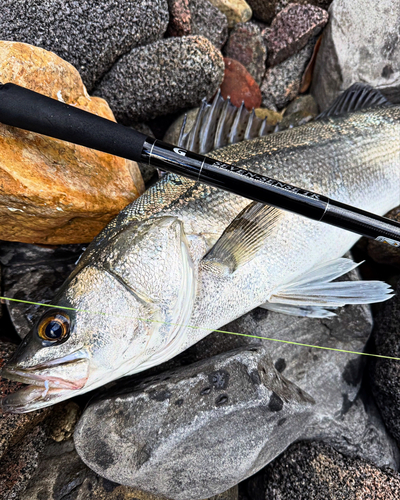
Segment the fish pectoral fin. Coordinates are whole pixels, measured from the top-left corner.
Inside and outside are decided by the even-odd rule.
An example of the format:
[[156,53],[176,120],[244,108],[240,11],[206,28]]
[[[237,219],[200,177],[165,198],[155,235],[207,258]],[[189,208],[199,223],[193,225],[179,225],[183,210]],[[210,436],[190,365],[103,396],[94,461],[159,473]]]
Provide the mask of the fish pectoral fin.
[[267,303],[263,304],[264,308],[288,314],[313,317],[326,317],[334,315],[329,309],[334,309],[349,304],[368,304],[387,300],[393,296],[393,291],[389,285],[380,281],[349,281],[331,282],[337,278],[342,276],[359,265],[350,259],[340,258],[326,263],[312,270],[297,278],[294,282],[283,285],[272,293]]
[[379,90],[375,89],[368,85],[363,83],[355,83],[335,99],[328,109],[323,112],[316,117],[315,120],[322,120],[332,117],[344,115],[344,114],[370,108],[385,107],[392,105],[383,95]]
[[229,225],[215,244],[202,260],[202,266],[209,271],[221,276],[233,273],[239,267],[253,259],[256,254],[264,244],[265,239],[271,232],[276,225],[283,213],[282,210],[255,202],[253,202],[243,209],[238,215]]

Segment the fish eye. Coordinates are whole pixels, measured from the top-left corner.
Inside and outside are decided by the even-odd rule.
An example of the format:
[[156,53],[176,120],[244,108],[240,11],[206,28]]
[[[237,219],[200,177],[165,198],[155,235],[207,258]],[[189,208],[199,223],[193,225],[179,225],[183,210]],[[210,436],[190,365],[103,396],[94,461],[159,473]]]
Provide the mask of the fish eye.
[[50,345],[54,343],[59,343],[66,340],[69,336],[70,328],[70,320],[69,316],[65,313],[60,311],[55,312],[51,311],[42,317],[37,327],[37,334],[41,340],[45,341],[45,345]]

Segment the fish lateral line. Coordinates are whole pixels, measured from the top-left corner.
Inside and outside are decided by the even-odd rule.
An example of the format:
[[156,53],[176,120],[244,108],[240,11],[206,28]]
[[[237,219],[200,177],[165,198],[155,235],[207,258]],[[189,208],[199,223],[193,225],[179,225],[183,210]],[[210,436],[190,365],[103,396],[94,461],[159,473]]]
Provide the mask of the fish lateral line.
[[[214,332],[246,337],[277,342],[285,344],[331,351],[343,353],[360,355],[385,359],[400,361],[400,358],[396,357],[371,353],[353,351],[323,346],[302,343],[280,339],[265,337],[216,329],[212,331]],[[0,300],[3,305],[7,301],[11,301],[15,302],[41,306],[61,309],[70,310],[78,312],[84,312],[92,314],[97,314],[107,316],[111,315],[108,313],[91,311],[68,307],[23,300],[5,297],[0,296]],[[154,320],[143,318],[137,318],[138,320],[151,323],[156,323],[174,326],[186,326],[186,328],[207,330],[210,328],[190,325],[184,325],[156,320]],[[120,317],[130,318],[130,316],[117,315]]]

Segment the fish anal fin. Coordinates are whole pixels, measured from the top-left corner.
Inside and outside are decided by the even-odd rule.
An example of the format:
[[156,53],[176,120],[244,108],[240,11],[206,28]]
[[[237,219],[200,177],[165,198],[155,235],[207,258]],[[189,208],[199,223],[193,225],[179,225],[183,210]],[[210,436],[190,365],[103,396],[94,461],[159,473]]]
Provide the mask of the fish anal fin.
[[380,91],[366,84],[360,83],[355,83],[335,99],[328,109],[323,112],[316,117],[315,120],[320,120],[343,115],[347,113],[375,107],[386,107],[392,105]]
[[271,303],[267,302],[267,303],[261,305],[260,307],[265,309],[271,311],[294,316],[306,317],[315,318],[324,318],[336,316],[336,314],[330,310],[326,309],[322,307],[314,306],[297,306],[288,304],[280,303]]
[[239,267],[253,259],[256,254],[262,247],[266,238],[276,225],[283,213],[281,210],[256,202],[252,202],[243,210],[238,215],[225,230],[215,244],[202,260],[202,267],[221,276],[232,273]]

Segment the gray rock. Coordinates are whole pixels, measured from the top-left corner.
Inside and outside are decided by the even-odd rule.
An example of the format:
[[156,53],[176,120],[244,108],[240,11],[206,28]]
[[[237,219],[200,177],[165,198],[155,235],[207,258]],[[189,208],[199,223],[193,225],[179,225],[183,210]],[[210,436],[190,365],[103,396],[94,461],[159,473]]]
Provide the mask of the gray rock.
[[[84,249],[84,245],[65,245],[54,248],[34,245],[10,242],[2,242],[0,249],[0,262],[3,267],[3,290],[6,297],[40,303],[51,303],[56,292],[74,268],[76,263]],[[10,301],[7,305],[11,320],[19,336],[24,338],[44,310],[40,306]]]
[[261,29],[253,22],[238,23],[231,32],[227,43],[224,48],[224,55],[238,61],[244,66],[254,79],[259,86],[265,73],[265,67],[267,52],[263,36],[261,34]]
[[400,100],[400,44],[398,43],[400,15],[400,4],[391,0],[383,0],[379,2],[372,0],[335,0],[330,9],[330,19],[326,28],[316,62],[311,90],[321,109],[326,109],[339,93],[349,87],[354,83],[361,81],[383,91],[396,101]]
[[228,20],[224,14],[207,0],[189,0],[189,7],[191,15],[191,35],[201,35],[205,37],[209,40],[219,49],[224,45],[228,37]]
[[162,377],[145,380],[134,388],[129,381],[119,387],[118,392],[91,403],[84,413],[76,429],[74,438],[77,451],[85,463],[96,472],[110,480],[178,500],[200,500],[223,491],[249,476],[271,460],[291,442],[297,439],[310,420],[311,400],[302,390],[281,377],[268,358],[268,347],[247,347],[211,358],[174,372],[165,372]]
[[303,74],[312,55],[316,41],[313,37],[304,48],[281,63],[271,68],[267,69],[261,86],[262,100],[263,107],[275,110],[280,110],[296,98],[299,92]]
[[289,104],[284,113],[283,118],[276,127],[275,132],[302,125],[314,119],[318,114],[318,107],[314,99],[311,95],[304,95],[297,98]]
[[97,95],[105,98],[118,119],[125,123],[149,119],[164,114],[175,112],[185,108],[198,106],[203,97],[210,98],[218,88],[222,81],[224,74],[224,62],[221,54],[206,38],[199,36],[190,36],[178,38],[164,39],[153,44],[135,49],[128,54],[120,58],[109,73],[104,77],[96,91]]
[[[370,364],[370,374],[373,392],[384,421],[389,431],[400,446],[400,363],[398,360],[384,359],[375,359]],[[396,296],[384,305],[376,319],[375,326],[373,333],[373,340],[375,344],[377,354],[384,356],[389,356],[400,358],[400,345],[399,341],[400,333],[400,280],[396,292]]]
[[270,23],[277,14],[286,7],[289,3],[304,4],[310,4],[321,8],[327,10],[332,1],[333,0],[247,0],[253,11],[254,16],[258,19],[267,23]]
[[89,91],[93,88],[95,83],[112,65],[120,56],[134,47],[150,43],[161,38],[166,30],[169,16],[166,0],[103,0],[99,2],[95,0],[84,0],[77,2],[72,0],[3,0],[0,7],[0,36],[2,40],[18,41],[31,44],[52,51],[76,67]]
[[392,470],[381,470],[363,460],[346,458],[331,448],[321,443],[299,443],[293,445],[280,457],[266,468],[263,475],[264,483],[266,487],[265,500],[353,500],[357,499],[362,500],[377,499],[394,500],[400,497],[400,474]]

